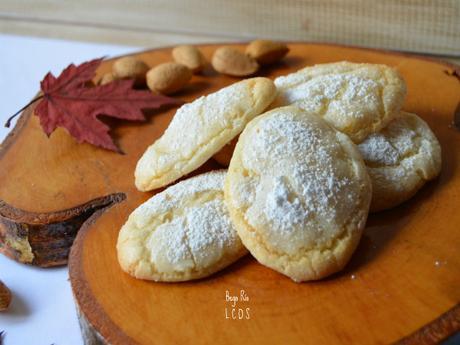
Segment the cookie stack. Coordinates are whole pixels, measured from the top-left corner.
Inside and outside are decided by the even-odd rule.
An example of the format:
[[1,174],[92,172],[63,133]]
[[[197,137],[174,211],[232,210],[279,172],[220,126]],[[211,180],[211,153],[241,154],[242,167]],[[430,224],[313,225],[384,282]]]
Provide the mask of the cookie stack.
[[425,122],[415,115],[401,111],[406,91],[404,81],[395,70],[387,66],[341,62],[310,67],[272,81],[266,78],[246,79],[181,107],[162,137],[149,147],[138,163],[135,174],[137,189],[145,191],[163,187],[196,169],[213,156],[223,164],[229,164],[228,171],[214,171],[182,181],[157,194],[134,211],[120,231],[117,247],[120,265],[128,273],[138,278],[159,281],[183,281],[205,277],[234,262],[249,251],[260,263],[286,275],[297,282],[320,279],[342,269],[348,261],[359,243],[369,212],[391,208],[410,198],[425,182],[440,174],[441,156],[439,143]]

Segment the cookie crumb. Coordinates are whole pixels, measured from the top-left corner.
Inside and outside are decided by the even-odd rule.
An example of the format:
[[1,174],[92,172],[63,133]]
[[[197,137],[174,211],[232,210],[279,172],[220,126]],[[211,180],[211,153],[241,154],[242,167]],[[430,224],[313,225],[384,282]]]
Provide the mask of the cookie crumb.
[[441,267],[439,266],[446,265],[447,263],[447,261],[443,260],[445,261],[436,260],[434,263],[436,267]]

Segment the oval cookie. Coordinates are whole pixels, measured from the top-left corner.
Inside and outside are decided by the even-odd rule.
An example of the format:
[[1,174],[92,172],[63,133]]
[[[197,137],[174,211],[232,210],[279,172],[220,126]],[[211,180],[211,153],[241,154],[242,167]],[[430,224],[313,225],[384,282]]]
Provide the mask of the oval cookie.
[[428,125],[420,118],[414,114],[401,112],[400,116],[379,132],[371,135],[362,143],[358,147],[363,157],[372,181],[373,189],[373,195],[370,210],[374,212],[394,207],[411,198],[427,181],[436,177],[441,169],[441,149],[438,141]]
[[399,112],[405,98],[406,90],[404,81],[396,70],[385,65],[361,64],[346,62],[338,63],[322,64],[304,68],[294,73],[276,79],[275,84],[279,92],[277,104],[282,105],[294,104],[303,109],[321,116],[331,125],[338,130],[346,134],[356,143],[363,141],[369,134],[376,132],[385,127]]
[[259,262],[288,276],[298,282],[319,279],[338,271],[344,267],[358,244],[366,221],[371,197],[371,183],[359,151],[347,136],[335,130],[319,117],[291,106],[274,109],[256,118],[250,122],[240,136],[230,163],[225,186],[225,197],[232,219],[244,245]]
[[266,107],[272,102],[276,94],[276,89],[272,81],[266,78],[253,78],[238,82],[209,95],[201,97],[194,101],[179,108],[164,134],[148,148],[138,162],[135,171],[135,183],[137,188],[142,191],[146,191],[165,186],[171,183],[199,167],[242,131],[246,124],[253,118],[263,112]]
[[172,282],[184,281],[206,277],[232,263],[247,253],[240,240],[230,220],[227,208],[224,203],[223,186],[226,171],[216,171],[197,176],[180,182],[153,197],[133,211],[129,218],[120,231],[117,246],[119,263],[124,271],[137,278],[150,280]]

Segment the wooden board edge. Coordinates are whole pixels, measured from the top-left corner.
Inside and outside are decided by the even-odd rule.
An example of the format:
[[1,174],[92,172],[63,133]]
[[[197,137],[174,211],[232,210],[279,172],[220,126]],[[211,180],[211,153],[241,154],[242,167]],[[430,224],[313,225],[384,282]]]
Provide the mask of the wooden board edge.
[[457,303],[456,305],[433,321],[397,342],[398,345],[422,345],[437,344],[460,331],[460,303]]
[[77,316],[80,328],[83,341],[84,345],[103,345],[108,343],[104,339],[91,325],[80,311],[77,303],[75,303]]
[[[77,235],[69,254],[69,277],[79,320],[83,339],[85,345],[114,344],[127,344],[125,345],[135,344],[132,338],[128,337],[121,329],[116,326],[104,311],[102,307],[94,297],[88,285],[80,283],[85,281],[85,273],[80,259],[82,255],[84,239],[91,226],[100,216],[106,210],[102,209],[96,211],[83,225]],[[91,311],[85,307],[90,306]]]
[[67,264],[69,251],[80,228],[96,211],[107,208],[126,199],[124,193],[116,193],[92,200],[82,205],[70,209],[48,213],[35,213],[18,209],[0,200],[0,253],[5,255],[17,261],[42,267],[53,267]]

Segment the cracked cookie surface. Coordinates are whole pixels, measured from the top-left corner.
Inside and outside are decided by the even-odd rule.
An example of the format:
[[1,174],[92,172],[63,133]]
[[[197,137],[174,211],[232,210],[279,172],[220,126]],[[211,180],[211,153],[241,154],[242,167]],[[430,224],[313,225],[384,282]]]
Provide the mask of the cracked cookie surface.
[[203,96],[190,103],[179,108],[164,134],[148,148],[138,162],[135,171],[135,183],[137,188],[142,191],[156,189],[167,185],[198,168],[242,131],[247,123],[266,109],[276,96],[276,89],[272,81],[267,78],[258,77],[244,80],[233,84],[207,96]]
[[276,105],[287,105],[292,104],[320,116],[336,129],[346,134],[356,143],[363,141],[369,134],[374,133],[385,127],[399,112],[405,98],[406,88],[404,81],[396,70],[388,66],[384,65],[344,62],[321,64],[305,68],[286,76],[279,77],[274,81],[279,93]]
[[319,117],[293,106],[289,106],[272,110],[252,120],[241,134],[230,163],[225,185],[225,197],[231,218],[244,245],[259,262],[280,272],[299,282],[309,280],[319,279],[338,271],[344,267],[358,244],[366,221],[371,197],[371,184],[366,168],[357,148],[347,136],[335,130]]
[[441,169],[441,148],[437,139],[427,124],[417,115],[405,112],[401,112],[399,117],[395,119],[385,128],[379,132],[371,135],[362,143],[358,147],[363,157],[372,181],[373,189],[373,195],[370,210],[374,212],[394,207],[409,199],[428,181],[436,177]]
[[230,220],[227,207],[224,202],[223,186],[226,171],[215,171],[197,176],[180,182],[157,194],[136,209],[130,216],[120,231],[117,244],[118,258],[122,269],[136,278],[149,280],[173,282],[203,278],[229,265],[247,253],[238,236]]

